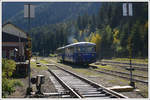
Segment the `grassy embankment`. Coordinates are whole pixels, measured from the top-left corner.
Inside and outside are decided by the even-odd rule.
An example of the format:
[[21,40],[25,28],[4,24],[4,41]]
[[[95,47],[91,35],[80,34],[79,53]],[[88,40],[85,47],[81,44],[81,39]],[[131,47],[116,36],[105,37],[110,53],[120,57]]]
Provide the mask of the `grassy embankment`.
[[[145,59],[137,59],[137,58],[130,59],[132,60],[132,63],[148,64],[148,58],[145,58]],[[113,61],[118,61],[118,62],[129,62],[130,60],[129,58],[112,58],[111,60]],[[105,60],[105,59],[104,59]],[[106,60],[107,60],[107,59]],[[109,59],[110,60],[110,59]]]

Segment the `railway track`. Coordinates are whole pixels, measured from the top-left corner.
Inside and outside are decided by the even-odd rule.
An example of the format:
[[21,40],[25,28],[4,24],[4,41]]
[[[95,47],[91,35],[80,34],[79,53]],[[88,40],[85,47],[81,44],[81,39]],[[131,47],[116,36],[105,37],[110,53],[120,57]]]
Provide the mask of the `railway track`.
[[55,87],[58,92],[58,94],[61,94],[57,96],[59,97],[57,98],[71,98],[70,94],[69,96],[69,91],[64,88],[61,84],[62,83],[58,83],[60,82],[53,76],[51,76],[49,77],[51,81],[52,81],[55,86]]
[[[123,64],[129,65],[131,64],[127,62],[123,62],[111,61],[103,61],[101,62],[110,63]],[[132,65],[139,66],[143,66],[147,68],[148,64],[144,64],[132,63]]]
[[[106,71],[93,70],[97,72],[106,74],[115,76],[120,77],[125,79],[130,80],[129,74],[130,76],[130,74],[120,72],[114,71],[112,71],[104,69]],[[146,80],[135,79],[134,77],[133,81],[140,82],[148,85],[148,81]],[[123,75],[127,75],[128,76],[123,76]],[[142,75],[141,77],[143,77]],[[136,76],[136,75],[135,74],[135,76]],[[145,77],[144,76],[144,78],[145,78]]]
[[[102,61],[99,63],[106,64],[116,66],[126,68],[130,66],[130,64],[129,63],[117,62],[106,61]],[[148,71],[148,64],[138,64],[132,63],[132,66],[137,70],[144,71]]]
[[[59,82],[59,85],[56,83],[57,84],[57,87],[61,87],[61,89],[58,89],[59,90],[59,92],[67,92],[68,94],[65,96],[69,98],[128,98],[127,97],[123,95],[106,88],[96,83],[91,81],[65,69],[56,65],[57,69],[53,69],[52,71],[50,68],[48,69],[50,73],[54,76],[53,79],[54,80],[54,77],[55,77],[55,81],[57,80]],[[60,86],[59,85],[61,84],[62,85],[62,87]],[[63,89],[62,89],[63,86]]]
[[[131,75],[127,73],[124,73],[124,72],[112,71],[112,70],[106,70],[106,69],[102,69],[106,71],[98,71],[98,70],[92,70],[99,73],[104,73],[105,74],[116,76],[121,78],[127,79],[127,80],[130,80],[130,77],[129,76]],[[146,78],[146,80],[140,80],[140,79],[132,79],[137,82],[143,83],[148,85],[148,81],[147,81],[148,77],[145,76],[141,76],[141,75],[133,75],[134,77]],[[92,65],[89,66],[94,67]],[[56,64],[55,62],[52,62]],[[95,67],[95,66],[94,66]]]
[[[102,69],[106,71],[104,71],[92,70],[99,73],[102,73],[115,76],[129,80],[130,80],[130,76],[129,78],[130,74],[122,72],[115,71],[104,69]],[[147,85],[148,85],[148,80],[147,82],[148,77],[139,75],[132,75],[135,77],[146,78],[146,80],[136,79],[134,77],[133,81],[143,83]],[[91,64],[89,67],[93,67]],[[54,62],[53,62],[53,63],[57,64]],[[95,67],[95,66],[94,65],[94,67]],[[91,70],[91,69],[90,68],[90,70]]]
[[[103,70],[110,72],[116,73],[129,76],[131,75],[128,73],[116,71],[104,69]],[[148,77],[146,76],[144,76],[133,74],[133,77],[136,77],[148,79]]]

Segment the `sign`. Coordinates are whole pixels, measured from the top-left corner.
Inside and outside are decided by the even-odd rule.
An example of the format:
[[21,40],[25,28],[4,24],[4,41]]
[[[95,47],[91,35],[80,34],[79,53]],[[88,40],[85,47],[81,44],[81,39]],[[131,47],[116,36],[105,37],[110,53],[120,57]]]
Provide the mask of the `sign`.
[[25,6],[24,4],[24,17],[27,18],[34,18],[35,16],[35,6],[34,6],[30,4],[26,4]]
[[128,4],[129,8],[129,16],[133,16],[132,3],[130,3]]
[[123,3],[123,16],[133,16],[133,14],[132,3]]
[[123,16],[127,16],[127,3],[123,3]]

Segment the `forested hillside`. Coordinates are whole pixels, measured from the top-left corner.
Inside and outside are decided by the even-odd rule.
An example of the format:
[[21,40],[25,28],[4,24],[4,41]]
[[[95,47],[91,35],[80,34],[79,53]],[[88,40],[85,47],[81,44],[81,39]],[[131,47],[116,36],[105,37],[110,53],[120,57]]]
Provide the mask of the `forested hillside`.
[[47,55],[50,53],[54,53],[54,52],[58,47],[71,43],[81,41],[87,41],[91,42],[96,43],[97,47],[97,54],[99,58],[114,57],[128,57],[129,48],[131,44],[132,56],[133,57],[148,57],[148,3],[133,3],[133,16],[131,17],[123,17],[122,14],[122,3],[101,3],[101,6],[98,13],[91,15],[87,13],[85,13],[82,15],[76,13],[78,17],[76,20],[66,20],[62,22],[56,24],[46,25],[38,27],[32,29],[33,45],[33,52],[39,52],[41,56],[43,54]]
[[[43,2],[44,3],[38,2],[33,2],[29,4],[31,4],[35,5],[35,18],[31,19],[31,27],[36,27],[45,25],[54,24],[67,21],[67,20],[71,20],[77,18],[78,15],[84,15],[82,14],[86,13],[90,15],[97,13],[99,8],[100,8],[100,3],[96,3],[78,2],[75,3],[71,2],[47,2],[49,3]],[[12,2],[10,3],[3,3],[3,23],[7,22],[5,21],[10,21],[14,23],[16,25],[21,27],[22,29],[27,30],[28,26],[27,28],[28,23],[27,25],[28,20],[24,18],[24,4],[28,4],[26,3],[20,3],[22,2],[16,3],[17,2],[13,3]]]

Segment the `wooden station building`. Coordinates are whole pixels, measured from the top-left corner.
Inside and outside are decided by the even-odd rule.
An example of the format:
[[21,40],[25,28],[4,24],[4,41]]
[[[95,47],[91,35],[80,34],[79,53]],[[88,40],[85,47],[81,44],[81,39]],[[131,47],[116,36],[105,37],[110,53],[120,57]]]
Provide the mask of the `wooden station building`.
[[26,57],[26,48],[27,40],[27,36],[26,32],[25,32],[21,29],[15,25],[9,22],[7,23],[5,23],[2,27],[2,56],[3,58],[12,59],[16,61],[16,69],[15,73],[19,74],[19,75],[21,74],[26,75],[28,71],[27,69],[27,65],[29,65],[25,62],[27,62]]
[[24,61],[25,59],[25,51],[27,40],[27,34],[22,30],[15,25],[9,22],[5,24],[2,27],[2,57],[5,58],[16,60]]

